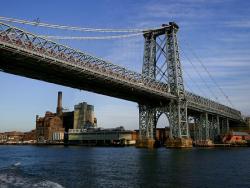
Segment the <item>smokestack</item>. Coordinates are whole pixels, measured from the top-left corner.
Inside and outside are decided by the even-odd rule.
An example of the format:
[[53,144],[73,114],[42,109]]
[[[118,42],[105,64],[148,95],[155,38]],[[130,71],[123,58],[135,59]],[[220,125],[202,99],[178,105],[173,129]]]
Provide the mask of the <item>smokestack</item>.
[[62,93],[60,90],[58,93],[57,109],[56,111],[58,116],[62,116]]

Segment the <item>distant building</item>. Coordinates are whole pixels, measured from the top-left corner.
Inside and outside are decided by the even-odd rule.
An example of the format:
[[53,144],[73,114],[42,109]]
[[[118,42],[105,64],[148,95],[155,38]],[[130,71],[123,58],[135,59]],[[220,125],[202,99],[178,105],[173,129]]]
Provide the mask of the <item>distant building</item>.
[[162,146],[165,145],[167,139],[169,138],[170,134],[170,128],[168,127],[164,127],[166,128],[156,128],[156,136],[155,141],[156,139],[156,143],[158,146]]
[[33,130],[29,132],[19,132],[15,131],[0,133],[0,144],[19,144],[32,143],[36,143],[36,132],[37,131]]
[[48,111],[46,112],[44,117],[42,117],[36,116],[36,133],[37,143],[59,143],[64,141],[64,132],[65,130],[63,126],[63,121],[62,102],[62,92],[58,92],[57,111],[58,112],[54,113]]
[[58,142],[63,141],[64,137],[64,132],[63,123],[61,118],[55,114],[47,111],[44,117],[41,117],[37,116],[36,121],[36,132],[37,142],[40,143],[47,143]]
[[99,128],[87,129],[89,130],[83,129],[69,129],[69,144],[84,145],[117,145],[121,146],[130,145],[134,145],[136,142],[136,140],[133,140],[133,136],[135,133],[135,131],[126,130],[122,127],[116,127],[118,128],[105,129]]
[[248,140],[249,141],[250,139],[250,135],[246,132],[241,132],[231,131],[231,132],[223,137],[223,143],[232,144],[246,144]]
[[92,128],[97,126],[97,121],[95,117],[94,116],[94,106],[90,105],[88,105],[85,101],[74,106],[74,129],[83,129]]
[[19,144],[23,142],[23,137],[24,133],[22,132],[13,131],[9,132],[5,132],[4,134],[6,135],[7,139],[6,143],[9,144]]
[[67,141],[68,137],[67,133],[69,129],[84,129],[93,128],[97,126],[97,120],[94,116],[94,106],[90,105],[89,105],[85,102],[80,103],[76,105],[75,104],[74,111],[68,112],[63,112],[62,101],[62,92],[58,92],[58,97],[57,104],[56,113],[53,113],[48,111],[46,112],[44,117],[41,117],[37,116],[36,119],[36,134],[37,142],[40,143],[61,143]]
[[7,134],[3,133],[0,133],[0,144],[4,144],[8,141],[8,137]]
[[[118,127],[116,128],[106,129],[102,128],[82,129],[69,129],[69,144],[90,145],[134,145],[139,138],[139,130],[132,131],[130,130],[126,130],[122,127]],[[164,145],[166,141],[169,136],[169,128],[167,127],[165,128],[157,128],[156,131],[156,146],[160,146]]]
[[[156,128],[155,131],[155,138],[156,144],[155,142],[156,146],[155,144],[156,147],[165,145],[167,139],[169,138],[170,134],[170,128],[168,127],[164,127],[166,128]],[[135,130],[135,133],[133,133],[133,138],[136,140],[140,139],[139,138],[139,130]]]
[[23,143],[32,144],[32,143],[36,143],[36,130],[32,130],[28,132],[24,132],[23,139]]
[[73,128],[74,120],[74,111],[70,111],[72,112],[63,112],[63,127],[65,128],[65,132],[68,132],[68,130]]

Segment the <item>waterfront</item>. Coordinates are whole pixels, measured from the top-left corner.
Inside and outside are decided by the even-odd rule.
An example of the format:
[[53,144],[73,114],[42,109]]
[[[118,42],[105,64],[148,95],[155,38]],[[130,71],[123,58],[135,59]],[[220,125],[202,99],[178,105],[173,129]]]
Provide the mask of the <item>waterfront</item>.
[[171,149],[161,148],[153,150],[143,149],[139,149],[132,147],[119,148],[105,147],[82,147],[72,146],[68,147],[60,146],[0,146],[0,179],[1,187],[250,187],[250,173],[249,169],[250,163],[250,152],[249,148],[216,148]]

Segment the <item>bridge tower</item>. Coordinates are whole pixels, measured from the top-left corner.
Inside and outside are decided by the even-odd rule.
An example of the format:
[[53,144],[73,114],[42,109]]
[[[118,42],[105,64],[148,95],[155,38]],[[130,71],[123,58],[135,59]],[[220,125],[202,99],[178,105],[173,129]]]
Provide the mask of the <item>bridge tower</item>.
[[188,128],[187,109],[187,103],[184,86],[182,73],[182,69],[179,55],[179,51],[177,37],[177,33],[179,28],[177,24],[171,21],[168,25],[162,25],[162,28],[144,31],[144,37],[145,41],[144,48],[144,54],[142,74],[148,77],[167,83],[168,85],[167,91],[176,96],[176,99],[169,101],[169,103],[153,104],[146,103],[144,104],[139,104],[139,139],[137,145],[139,147],[153,147],[155,142],[155,131],[157,122],[162,113],[166,114],[169,120],[170,126],[170,138],[167,142],[167,146],[172,147],[190,147],[191,145]]

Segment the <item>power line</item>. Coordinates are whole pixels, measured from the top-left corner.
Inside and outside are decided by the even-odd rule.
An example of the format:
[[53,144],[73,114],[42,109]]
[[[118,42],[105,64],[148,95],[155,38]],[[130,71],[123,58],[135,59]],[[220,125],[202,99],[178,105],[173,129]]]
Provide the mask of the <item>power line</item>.
[[197,73],[200,78],[204,83],[205,85],[208,89],[212,95],[215,99],[216,100],[218,100],[218,98],[213,91],[214,90],[211,90],[206,81],[205,81],[196,67],[193,63],[188,57],[183,50],[179,48],[180,50],[181,51],[182,51],[184,56],[192,66],[193,68]]
[[44,23],[42,22],[38,19],[34,21],[30,21],[21,19],[10,18],[6,17],[1,16],[3,17],[0,17],[0,20],[7,22],[9,22],[23,24],[34,26],[44,27],[49,28],[65,30],[79,31],[82,32],[105,32],[128,33],[142,33],[147,30],[151,30],[155,28],[136,29],[114,29],[96,28],[83,27],[71,26],[63,25]]
[[201,65],[203,68],[207,73],[210,78],[219,89],[222,94],[226,99],[233,108],[234,106],[229,98],[225,93],[222,88],[221,88],[217,82],[213,77],[207,68],[201,60],[196,54],[189,44],[186,42],[185,43],[188,47],[193,55]]

